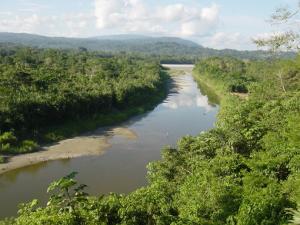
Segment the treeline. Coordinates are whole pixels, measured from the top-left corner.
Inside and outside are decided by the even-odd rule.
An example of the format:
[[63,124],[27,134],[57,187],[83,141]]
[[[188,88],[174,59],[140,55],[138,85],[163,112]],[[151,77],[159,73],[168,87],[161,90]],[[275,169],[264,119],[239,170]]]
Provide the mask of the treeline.
[[[22,205],[18,218],[6,221],[7,224],[134,224],[161,224],[242,225],[265,224],[280,225],[287,224],[292,217],[289,208],[296,209],[300,201],[300,150],[300,58],[290,61],[262,62],[245,62],[234,59],[224,58],[212,58],[198,63],[195,69],[195,76],[203,80],[222,95],[221,109],[216,128],[195,137],[188,136],[181,139],[176,149],[170,148],[164,148],[161,161],[150,163],[148,170],[149,185],[137,190],[126,196],[113,194],[99,197],[88,197],[84,191],[85,186],[77,185],[73,174],[51,184],[49,191],[54,193],[46,207],[39,206],[36,200],[30,203]],[[232,85],[237,83],[243,86],[248,94],[247,99],[232,94]]]
[[[227,56],[236,57],[242,59],[264,59],[274,57],[267,51],[240,51],[232,49],[226,49],[220,50],[204,47],[192,41],[174,37],[156,37],[133,35],[120,35],[104,36],[89,38],[74,38],[54,37],[50,37],[31,34],[17,33],[0,33],[0,43],[5,44],[11,44],[22,45],[32,47],[61,49],[76,49],[83,48],[92,51],[102,51],[111,54],[118,54],[122,53],[131,54],[142,54],[148,57],[166,58],[165,60],[169,61],[168,57],[174,60],[179,58],[180,61],[184,60],[185,61],[194,62],[199,59],[216,56],[223,57]],[[293,58],[297,55],[293,52],[280,52],[279,55],[282,58]]]
[[220,87],[222,85],[222,91],[240,93],[248,93],[248,85],[252,83],[255,80],[251,74],[250,76],[246,74],[246,63],[237,59],[233,58],[220,58],[216,57],[214,58],[210,58],[206,60],[201,61],[197,63],[195,69],[198,74],[201,74],[201,79],[206,79],[212,81],[218,82]]
[[120,55],[116,56],[103,54],[98,52],[87,52],[84,48],[78,51],[69,50],[40,49],[25,47],[0,47],[0,154],[35,151],[37,145],[34,141],[49,139],[56,137],[45,137],[43,131],[49,126],[61,124],[67,121],[78,120],[88,116],[101,113],[105,114],[147,104],[153,100],[162,90],[164,75],[157,60],[148,60]]

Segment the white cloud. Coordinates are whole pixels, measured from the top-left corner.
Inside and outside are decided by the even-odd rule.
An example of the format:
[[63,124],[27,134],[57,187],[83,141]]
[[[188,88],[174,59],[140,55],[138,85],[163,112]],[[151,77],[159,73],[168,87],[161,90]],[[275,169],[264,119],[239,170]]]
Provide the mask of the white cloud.
[[0,32],[16,32],[35,33],[52,36],[89,36],[95,25],[95,17],[88,14],[79,13],[71,14],[66,14],[58,16],[55,15],[51,16],[42,16],[37,14],[27,15],[18,15],[11,13],[0,14]]
[[275,36],[279,35],[283,35],[285,33],[282,31],[278,31],[276,32],[270,32],[260,33],[253,36],[254,41],[256,39],[269,39]]
[[97,26],[99,30],[117,30],[124,33],[128,32],[151,33],[165,35],[163,34],[182,36],[184,37],[205,35],[213,30],[218,25],[219,11],[219,7],[215,4],[213,4],[209,7],[202,8],[198,6],[189,6],[177,3],[166,5],[158,5],[155,7],[147,5],[141,0],[95,0],[95,16],[97,20]]
[[185,8],[183,4],[174,4],[172,5],[167,5],[166,7],[162,7],[158,12],[158,18],[161,16],[164,20],[172,22],[173,21],[180,20],[184,18],[186,12]]
[[[194,1],[190,4],[182,4],[179,0],[169,1],[174,3],[167,4],[163,1],[150,5],[151,1],[139,0],[92,0],[91,8],[86,9],[80,13],[80,10],[75,13],[70,12],[61,14],[42,14],[43,10],[48,6],[30,4],[24,0],[24,5],[14,12],[7,10],[0,11],[0,31],[36,33],[44,35],[54,36],[83,37],[101,35],[127,33],[132,33],[162,36],[176,36],[189,39],[197,42],[204,46],[222,49],[224,48],[251,49],[255,49],[255,45],[251,41],[253,27],[249,32],[243,32],[244,24],[255,24],[255,28],[258,32],[266,30],[264,21],[259,18],[253,18],[249,16],[242,16],[234,15],[220,18],[220,6],[213,3],[205,7],[199,5]],[[86,0],[80,0],[81,4],[86,4]],[[222,31],[217,31],[222,25]],[[235,32],[238,29],[241,33]]]
[[39,16],[38,16],[35,14],[33,14],[33,15],[25,17],[24,17],[17,15],[13,15],[9,17],[5,17],[0,20],[0,31],[9,31],[28,32],[33,32],[35,31],[35,27],[39,25],[41,22]]
[[96,1],[95,4],[95,13],[97,16],[97,26],[100,28],[105,28],[108,26],[116,24],[120,21],[117,20],[122,18],[122,10],[123,12],[125,6],[125,2],[121,0],[102,0],[100,1]]
[[213,35],[208,37],[203,40],[203,45],[207,46],[208,47],[219,49],[227,49],[225,48],[232,49],[245,49],[245,47],[248,49],[255,49],[255,46],[252,41],[251,37],[240,34],[242,33],[236,32],[231,33],[229,32],[217,32]]
[[200,95],[200,97],[199,95],[196,101],[196,105],[199,107],[204,108],[206,112],[208,112],[212,111],[214,107],[213,106],[209,104],[208,98],[209,97],[205,96]]
[[215,4],[205,7],[201,7],[195,4],[185,4],[179,3],[150,5],[143,0],[93,0],[93,10],[80,13],[49,14],[42,14],[39,9],[45,8],[48,6],[38,5],[32,5],[27,2],[22,5],[21,9],[27,9],[22,12],[17,10],[13,12],[7,11],[0,11],[0,31],[9,32],[19,32],[34,33],[52,36],[75,36],[80,37],[93,36],[107,34],[130,33],[171,36],[177,36],[185,38],[198,38],[202,36],[212,35],[219,22],[219,6]]
[[211,32],[211,31],[215,29],[218,24],[219,18],[219,7],[215,4],[211,5],[213,6],[203,8],[201,9],[190,9],[188,13],[190,15],[192,15],[189,19],[181,24],[181,35],[184,36],[201,36]]
[[219,13],[219,9],[218,5],[214,4],[210,7],[207,7],[202,9],[201,12],[201,16],[204,20],[212,22],[215,22],[218,18]]
[[[284,36],[288,34],[282,31],[277,31],[275,32],[271,32],[259,33],[255,35],[251,38],[252,41],[259,40],[270,40],[277,36],[279,37],[280,36],[284,37]],[[267,50],[271,48],[268,46],[259,46],[259,49],[263,50]],[[297,40],[294,40],[293,45],[294,43],[294,47],[295,46],[299,45],[297,44]],[[286,49],[283,45],[280,49],[284,51],[285,49],[286,51]]]

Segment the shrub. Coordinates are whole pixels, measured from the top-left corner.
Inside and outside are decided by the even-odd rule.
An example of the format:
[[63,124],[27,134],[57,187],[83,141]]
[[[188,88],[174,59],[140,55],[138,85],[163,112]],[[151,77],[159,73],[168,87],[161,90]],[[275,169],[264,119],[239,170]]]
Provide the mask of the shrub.
[[16,145],[17,141],[17,139],[12,132],[5,132],[2,134],[0,134],[0,152],[5,153],[9,153],[13,152],[14,149],[13,146]]
[[5,158],[4,157],[0,155],[0,163],[5,163]]
[[21,145],[18,151],[20,153],[26,153],[35,152],[38,148],[38,144],[35,142],[31,140],[24,140],[21,144]]

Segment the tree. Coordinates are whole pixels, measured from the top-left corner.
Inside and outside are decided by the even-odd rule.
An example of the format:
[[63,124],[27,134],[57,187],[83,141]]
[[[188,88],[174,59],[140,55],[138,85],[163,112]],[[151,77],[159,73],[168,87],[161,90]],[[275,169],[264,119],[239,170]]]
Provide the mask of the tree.
[[275,25],[281,28],[281,30],[272,34],[271,33],[271,37],[254,39],[254,42],[260,47],[268,47],[271,51],[276,52],[280,50],[294,50],[298,51],[300,47],[299,25],[299,21],[297,18],[300,12],[300,0],[296,8],[297,9],[291,9],[287,7],[283,7],[279,8],[274,12],[269,21],[273,25]]

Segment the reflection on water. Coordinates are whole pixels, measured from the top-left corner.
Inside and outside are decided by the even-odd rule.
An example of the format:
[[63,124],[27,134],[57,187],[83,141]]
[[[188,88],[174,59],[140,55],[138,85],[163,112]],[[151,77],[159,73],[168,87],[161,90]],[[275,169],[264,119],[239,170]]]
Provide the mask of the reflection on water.
[[[26,201],[36,198],[41,200],[41,202],[45,202],[48,197],[45,193],[48,185],[52,181],[65,175],[73,171],[79,171],[78,179],[80,183],[84,183],[88,185],[88,192],[92,194],[96,194],[112,192],[127,193],[137,188],[147,184],[146,177],[146,165],[151,161],[160,159],[161,148],[166,145],[175,146],[178,139],[185,135],[196,135],[202,131],[212,128],[215,120],[218,107],[214,104],[210,103],[207,96],[201,94],[196,84],[191,75],[174,76],[175,83],[174,87],[164,102],[160,104],[152,111],[146,114],[134,118],[122,124],[121,127],[115,128],[110,132],[108,141],[110,146],[103,155],[89,156],[64,160],[57,160],[38,164],[6,173],[0,176],[0,217],[15,215],[17,203]],[[100,136],[96,131],[92,134],[96,138]]]
[[209,103],[208,98],[207,96],[203,95],[202,95],[196,90],[195,92],[196,87],[194,82],[192,76],[181,76],[176,78],[175,86],[172,91],[172,94],[169,95],[169,98],[166,99],[162,105],[171,109],[177,109],[180,107],[189,107],[193,106],[200,107],[204,108],[207,112],[214,110],[214,106]]
[[220,97],[208,86],[204,83],[200,82],[198,82],[198,87],[201,91],[201,92],[207,99],[209,104],[213,106],[217,106],[216,105],[220,104]]

